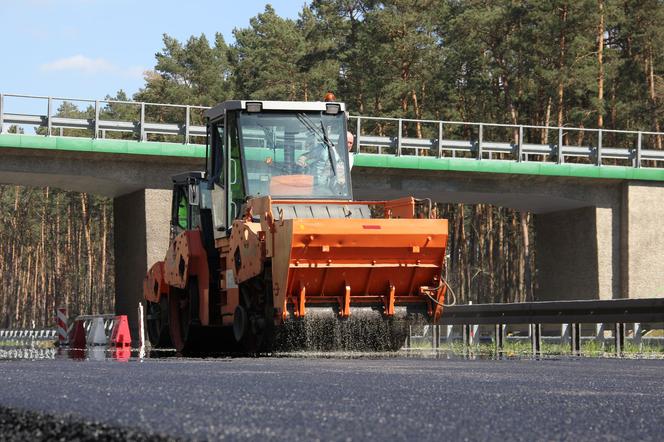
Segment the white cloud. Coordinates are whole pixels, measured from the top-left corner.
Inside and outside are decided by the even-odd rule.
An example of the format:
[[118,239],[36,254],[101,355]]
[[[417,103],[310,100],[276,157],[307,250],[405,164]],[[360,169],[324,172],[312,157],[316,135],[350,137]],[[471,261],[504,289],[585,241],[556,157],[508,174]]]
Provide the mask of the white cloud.
[[48,72],[67,71],[79,72],[85,74],[109,74],[133,78],[142,76],[144,69],[140,67],[120,67],[103,58],[92,58],[79,54],[73,56],[57,59],[41,65],[41,69]]
[[58,59],[42,65],[42,69],[46,71],[78,71],[86,73],[95,73],[113,71],[116,67],[107,60],[100,58],[92,59],[79,54],[69,57]]

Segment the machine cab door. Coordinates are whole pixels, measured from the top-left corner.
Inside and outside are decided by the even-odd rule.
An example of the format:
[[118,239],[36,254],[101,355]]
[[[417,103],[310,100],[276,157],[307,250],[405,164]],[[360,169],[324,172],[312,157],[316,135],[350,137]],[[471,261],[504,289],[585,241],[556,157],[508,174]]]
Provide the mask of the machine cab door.
[[172,224],[171,234],[172,238],[184,231],[199,228],[201,224],[200,209],[199,186],[199,181],[200,177],[187,177],[181,180],[182,174],[175,180],[172,204]]
[[233,221],[241,215],[240,211],[246,199],[243,159],[241,157],[240,139],[239,118],[239,113],[235,111],[231,111],[226,114],[227,134],[226,141],[229,153],[228,172],[228,225],[231,226]]
[[227,173],[227,167],[225,119],[223,116],[217,121],[208,123],[209,148],[208,175],[210,178],[208,185],[211,191],[211,196],[212,204],[211,209],[214,239],[225,237],[229,226],[227,218],[227,199],[225,194]]

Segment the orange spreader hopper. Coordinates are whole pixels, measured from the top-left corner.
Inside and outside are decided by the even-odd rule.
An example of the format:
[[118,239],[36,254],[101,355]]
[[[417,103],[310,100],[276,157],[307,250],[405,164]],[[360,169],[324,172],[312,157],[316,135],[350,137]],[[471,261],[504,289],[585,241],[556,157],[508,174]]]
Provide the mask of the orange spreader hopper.
[[333,219],[288,219],[274,222],[273,273],[273,286],[275,305],[283,320],[293,317],[300,318],[306,316],[309,308],[330,307],[342,318],[350,317],[353,307],[374,307],[386,317],[395,315],[395,307],[408,307],[426,311],[435,321],[440,317],[445,290],[440,278],[445,255],[447,236],[447,221],[432,219],[349,219],[341,221]]

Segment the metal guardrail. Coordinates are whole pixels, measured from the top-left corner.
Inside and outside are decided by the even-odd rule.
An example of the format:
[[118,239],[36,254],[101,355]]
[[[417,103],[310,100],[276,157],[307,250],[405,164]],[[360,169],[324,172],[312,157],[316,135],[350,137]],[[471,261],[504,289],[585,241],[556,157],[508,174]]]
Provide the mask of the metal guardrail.
[[493,341],[498,354],[502,351],[505,340],[505,326],[511,324],[528,325],[533,354],[537,356],[541,354],[542,346],[542,324],[562,324],[561,341],[569,341],[571,354],[580,355],[581,324],[600,324],[597,334],[604,332],[604,324],[614,324],[612,331],[616,355],[622,355],[625,341],[625,324],[633,324],[633,337],[640,345],[641,339],[642,323],[664,323],[664,298],[651,298],[647,299],[629,299],[562,301],[493,304],[458,305],[445,307],[439,325],[432,327],[431,333],[432,345],[436,349],[440,341],[440,326],[447,326],[447,338],[451,333],[451,325],[462,325],[462,337],[465,347],[479,342],[479,325],[494,325]]
[[[621,161],[636,168],[644,166],[644,161],[654,161],[657,169],[664,160],[664,150],[660,149],[664,138],[664,132],[640,131],[490,123],[389,118],[362,116],[349,116],[349,127],[356,135],[356,152],[366,154],[392,154],[398,156],[423,155],[442,158],[492,159],[516,162],[541,162],[564,165],[571,158],[599,166],[605,165],[605,160]],[[0,93],[0,133],[4,124],[29,125],[45,128],[47,136],[52,135],[56,129],[80,129],[92,131],[94,138],[105,138],[107,132],[132,133],[138,141],[147,141],[150,134],[180,136],[183,143],[202,142],[205,135],[205,126],[192,123],[192,112],[208,109],[204,106],[197,106],[125,101],[83,99]],[[70,118],[54,115],[54,104],[59,102],[86,103],[94,107],[95,117],[90,119]],[[45,103],[45,112],[36,114],[23,114],[14,112],[7,106],[7,98],[37,100]],[[182,109],[184,114],[178,123],[150,122],[145,113],[153,108],[164,110]],[[134,121],[123,121],[100,118],[116,105],[134,106],[139,115]],[[420,136],[411,136],[412,132],[419,132]],[[572,138],[578,139],[576,144],[571,142]]]
[[456,305],[445,307],[440,323],[444,325],[451,324],[551,324],[574,323],[659,322],[664,322],[664,298],[650,298],[644,299],[584,300],[491,304]]
[[[93,131],[94,138],[105,138],[106,132],[122,132],[136,134],[138,141],[147,141],[148,134],[154,134],[182,136],[185,144],[190,143],[192,137],[206,137],[206,129],[204,125],[196,125],[191,123],[192,111],[209,109],[204,106],[183,105],[111,100],[99,100],[14,94],[0,94],[0,134],[4,124],[29,125],[46,128],[46,136],[54,135],[54,129],[77,129]],[[54,115],[54,102],[69,103],[86,103],[94,107],[94,118],[87,119],[62,117]],[[10,112],[7,108],[6,99],[11,97],[25,99],[42,101],[46,106],[45,113],[35,114],[24,114]],[[151,122],[146,119],[146,110],[152,107],[164,109],[180,109],[184,111],[182,123],[171,124],[167,123]],[[140,117],[134,121],[125,121],[100,118],[104,111],[113,112],[113,105],[122,105],[134,107]]]

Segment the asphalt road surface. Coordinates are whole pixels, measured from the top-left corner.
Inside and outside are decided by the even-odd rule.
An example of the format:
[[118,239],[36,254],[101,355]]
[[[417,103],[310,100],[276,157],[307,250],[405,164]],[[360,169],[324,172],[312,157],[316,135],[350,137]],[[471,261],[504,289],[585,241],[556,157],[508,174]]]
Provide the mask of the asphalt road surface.
[[33,411],[131,429],[149,434],[158,433],[185,439],[380,440],[661,440],[664,436],[664,360],[565,359],[555,360],[478,360],[410,358],[278,358],[195,360],[171,358],[123,362],[107,360],[78,362],[62,359],[42,361],[0,360],[0,407]]

